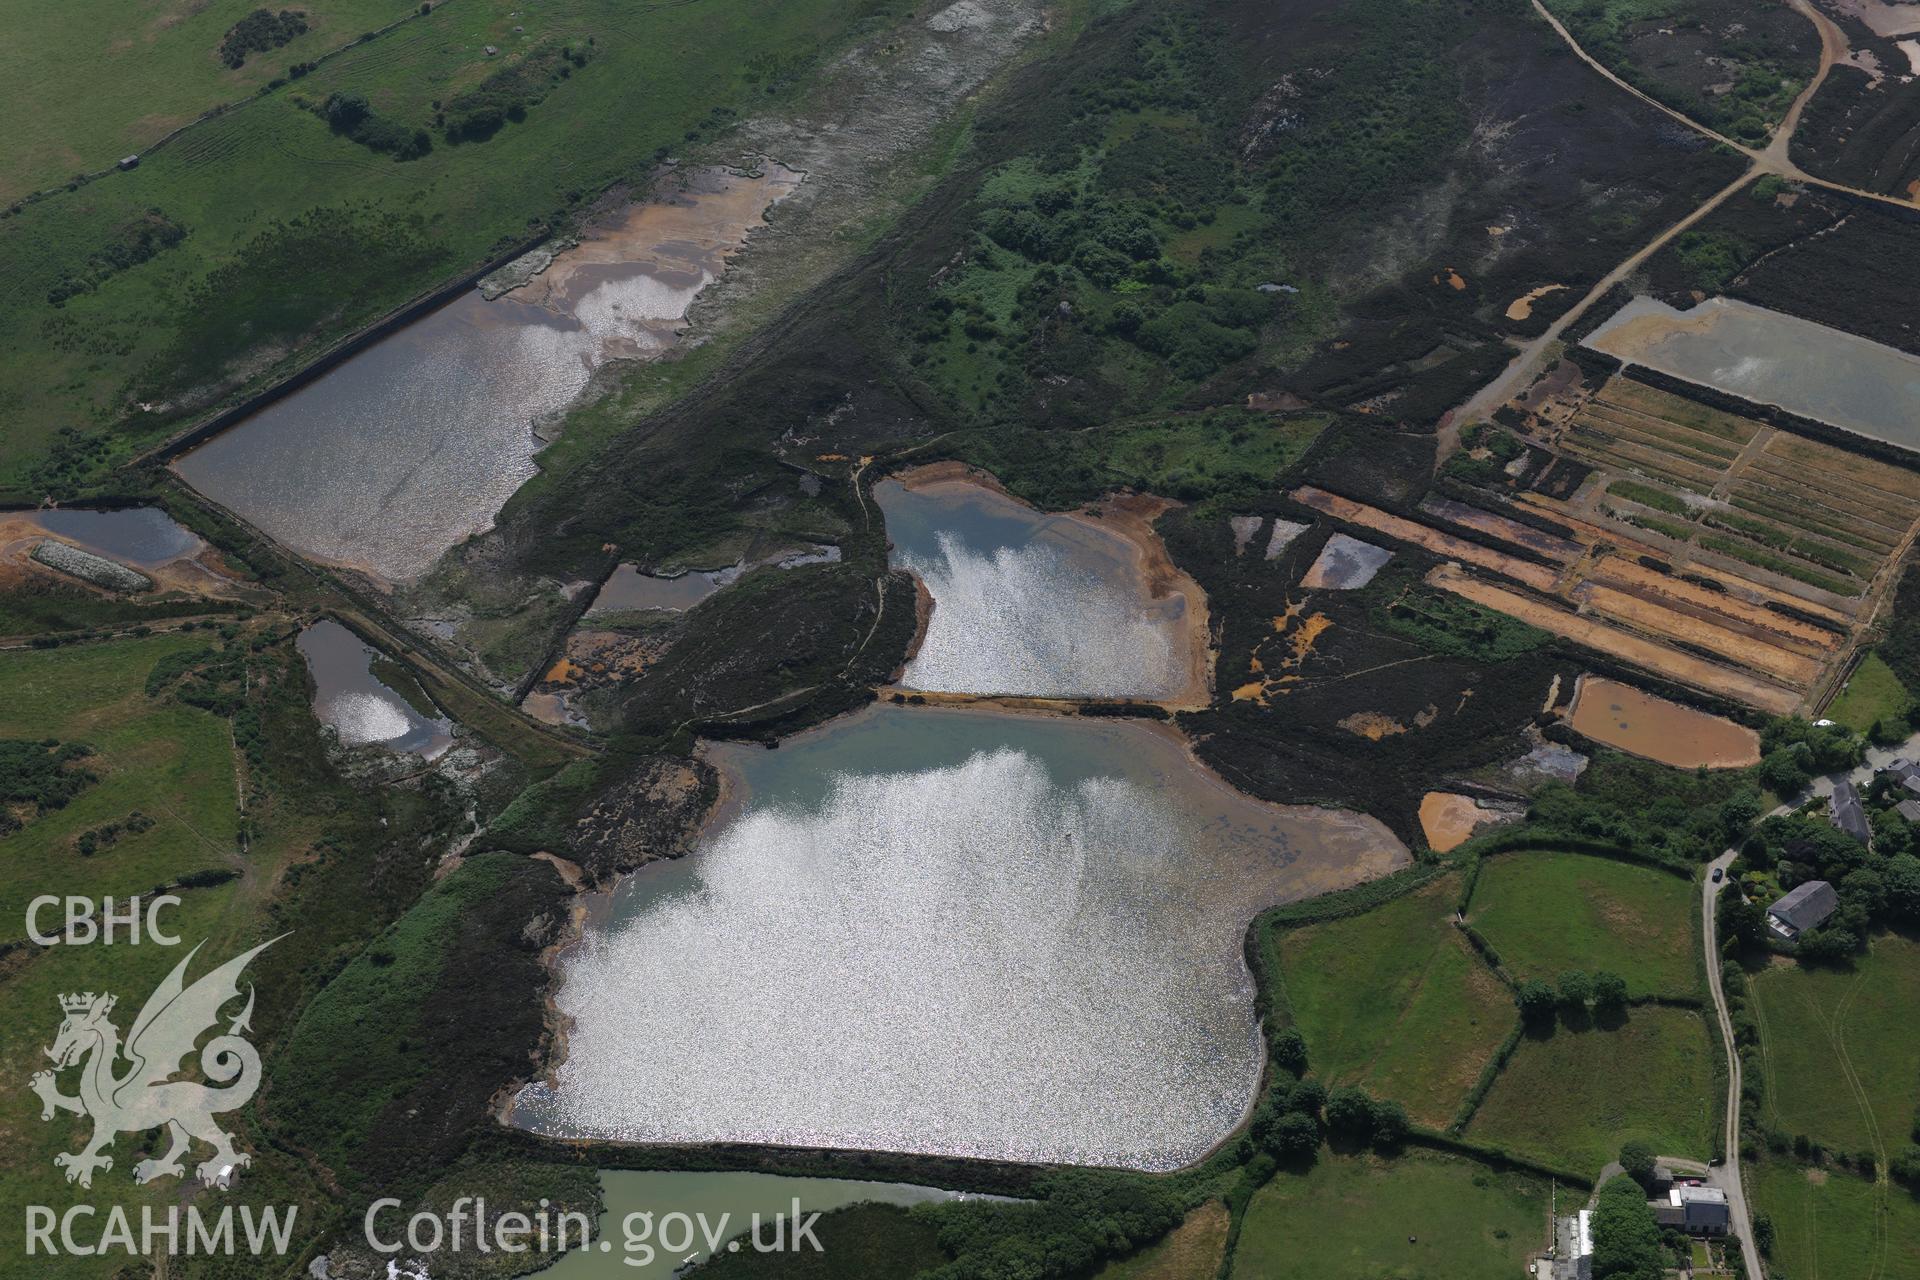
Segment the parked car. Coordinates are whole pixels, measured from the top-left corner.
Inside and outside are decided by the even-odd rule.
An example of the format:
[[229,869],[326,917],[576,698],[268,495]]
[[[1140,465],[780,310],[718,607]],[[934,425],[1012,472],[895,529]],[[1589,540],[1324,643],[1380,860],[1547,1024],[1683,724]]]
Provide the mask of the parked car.
[[1714,883],[1720,883],[1724,877],[1724,868],[1715,868],[1712,873],[1712,879]]

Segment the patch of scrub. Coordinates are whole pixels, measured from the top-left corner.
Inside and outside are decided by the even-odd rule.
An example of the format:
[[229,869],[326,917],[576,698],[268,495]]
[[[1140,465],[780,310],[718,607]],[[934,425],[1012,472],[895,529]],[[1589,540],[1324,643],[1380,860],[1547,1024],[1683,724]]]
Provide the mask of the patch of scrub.
[[1335,533],[1330,537],[1319,555],[1303,577],[1300,584],[1304,588],[1350,590],[1366,586],[1392,558],[1392,551],[1359,540],[1343,533]]
[[1193,581],[1174,569],[1144,519],[1121,531],[1083,515],[1041,513],[961,471],[931,468],[877,484],[874,493],[885,516],[894,564],[918,575],[935,601],[922,643],[904,671],[904,686],[928,692],[1046,697],[1132,697],[1197,704],[1207,701],[1207,640],[1205,598]]
[[[709,1257],[709,1242],[696,1231],[688,1249],[670,1253],[660,1245],[660,1227],[669,1214],[682,1214],[703,1222],[716,1233],[722,1251],[729,1240],[744,1242],[753,1235],[756,1218],[761,1225],[760,1240],[774,1239],[773,1221],[792,1214],[796,1205],[802,1214],[824,1213],[859,1203],[907,1206],[960,1200],[989,1198],[911,1184],[730,1172],[640,1172],[608,1170],[599,1175],[605,1207],[595,1238],[613,1242],[611,1251],[575,1248],[542,1275],[547,1280],[664,1280]],[[655,1247],[649,1262],[641,1250],[625,1248],[629,1229]],[[668,1240],[678,1242],[677,1228],[669,1230]],[[644,1222],[629,1215],[648,1215]]]
[[731,743],[708,748],[732,798],[692,856],[638,871],[592,911],[582,941],[563,955],[556,1004],[568,1023],[564,1062],[517,1099],[515,1122],[559,1137],[647,1142],[740,1142],[891,1151],[1167,1170],[1195,1161],[1238,1125],[1259,1081],[1263,1058],[1242,947],[1247,924],[1263,907],[1377,876],[1407,862],[1406,850],[1375,820],[1346,812],[1257,804],[1199,768],[1175,736],[1142,724],[879,704],[767,751]]
[[1760,760],[1759,733],[1732,721],[1675,703],[1614,680],[1586,675],[1577,684],[1569,722],[1577,732],[1595,741],[1678,768],[1731,768],[1751,766]]
[[1736,300],[1715,297],[1683,311],[1644,296],[1632,299],[1587,338],[1586,345],[1626,361],[1763,404],[1770,404],[1871,438],[1920,451],[1920,358],[1829,327]]
[[586,389],[595,369],[611,359],[653,359],[673,347],[694,297],[720,274],[771,205],[797,187],[801,175],[772,165],[752,176],[718,168],[688,174],[679,189],[628,209],[617,222],[589,232],[529,283],[491,301],[475,289],[384,338],[179,459],[174,467],[191,485],[303,554],[395,581],[416,577],[460,540],[488,528],[507,499],[535,473],[542,430]]
[[303,630],[296,643],[315,683],[314,712],[321,722],[337,731],[341,744],[350,747],[376,745],[398,753],[415,753],[429,760],[437,759],[452,744],[451,723],[444,718],[429,719],[410,706],[407,700],[373,674],[371,665],[382,656],[343,625],[324,618]]

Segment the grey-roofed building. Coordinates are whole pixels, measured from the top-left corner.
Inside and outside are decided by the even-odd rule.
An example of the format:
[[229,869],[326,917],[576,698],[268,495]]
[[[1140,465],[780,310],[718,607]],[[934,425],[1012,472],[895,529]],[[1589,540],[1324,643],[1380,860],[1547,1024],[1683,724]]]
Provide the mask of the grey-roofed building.
[[1920,823],[1920,800],[1908,799],[1899,802],[1895,809],[1901,817],[1911,823]]
[[1837,906],[1837,897],[1831,885],[1824,881],[1809,881],[1798,886],[1769,907],[1766,914],[1769,927],[1782,940],[1792,941],[1805,931],[1817,927],[1832,915]]
[[1670,1193],[1670,1202],[1681,1210],[1682,1218],[1680,1225],[1690,1235],[1724,1235],[1729,1231],[1731,1222],[1729,1201],[1725,1192],[1719,1188],[1704,1186],[1677,1186]]
[[1870,843],[1871,829],[1856,790],[1850,781],[1842,779],[1836,782],[1829,803],[1829,815],[1833,825],[1864,845]]

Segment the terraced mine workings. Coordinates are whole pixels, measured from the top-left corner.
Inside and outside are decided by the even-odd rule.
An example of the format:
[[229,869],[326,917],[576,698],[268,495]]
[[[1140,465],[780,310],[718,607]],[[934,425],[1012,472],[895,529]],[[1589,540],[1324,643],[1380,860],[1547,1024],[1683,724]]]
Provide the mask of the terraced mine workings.
[[[1507,409],[1527,448],[1527,463],[1489,503],[1513,503],[1516,515],[1551,522],[1564,536],[1444,499],[1429,498],[1421,511],[1494,542],[1523,548],[1558,569],[1553,586],[1542,588],[1539,564],[1515,574],[1483,547],[1475,557],[1454,555],[1429,537],[1429,549],[1512,579],[1576,608],[1578,626],[1558,616],[1554,606],[1444,570],[1437,584],[1692,686],[1777,712],[1817,705],[1871,621],[1920,525],[1920,473],[1655,387],[1626,373],[1586,374],[1564,361]],[[1621,645],[1621,630],[1636,634],[1636,643]]]
[[[1307,485],[1292,492],[1295,500],[1335,518],[1418,547],[1449,561],[1429,573],[1428,583],[1680,684],[1778,714],[1788,714],[1807,698],[1850,640],[1847,616],[1837,610],[1819,611],[1818,602],[1794,601],[1796,612],[1783,612],[1788,594],[1726,572],[1685,577],[1652,546],[1591,521],[1564,520],[1565,535],[1556,535],[1508,516],[1447,499],[1429,498],[1419,509],[1433,524],[1401,517]],[[1445,529],[1444,524],[1475,535],[1477,542]]]

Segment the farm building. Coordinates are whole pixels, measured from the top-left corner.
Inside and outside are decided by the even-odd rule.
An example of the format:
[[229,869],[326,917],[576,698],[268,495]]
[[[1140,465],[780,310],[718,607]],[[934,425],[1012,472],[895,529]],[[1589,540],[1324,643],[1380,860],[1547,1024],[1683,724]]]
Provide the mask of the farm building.
[[1870,842],[1871,830],[1857,791],[1849,780],[1841,779],[1835,783],[1833,792],[1829,802],[1829,817],[1834,826],[1845,832],[1859,843],[1866,844]]
[[1837,908],[1837,897],[1829,882],[1815,880],[1801,884],[1771,905],[1766,914],[1768,926],[1781,940],[1792,941],[1802,933],[1823,923]]
[[1660,1226],[1680,1229],[1691,1235],[1714,1236],[1727,1234],[1731,1224],[1730,1208],[1726,1193],[1718,1188],[1690,1184],[1674,1186],[1668,1193],[1665,1202],[1655,1201],[1651,1203],[1656,1221]]

